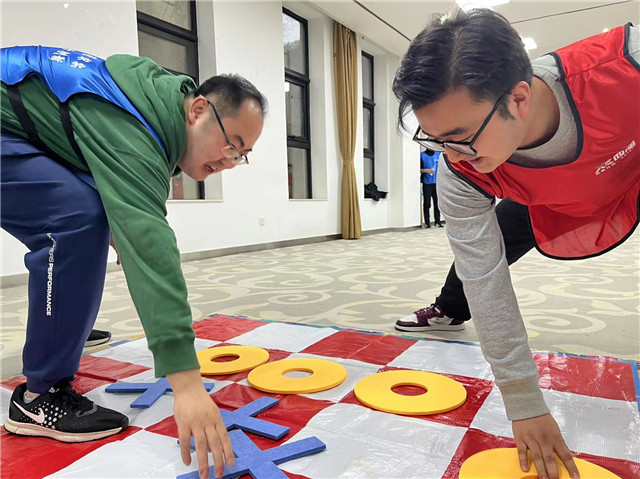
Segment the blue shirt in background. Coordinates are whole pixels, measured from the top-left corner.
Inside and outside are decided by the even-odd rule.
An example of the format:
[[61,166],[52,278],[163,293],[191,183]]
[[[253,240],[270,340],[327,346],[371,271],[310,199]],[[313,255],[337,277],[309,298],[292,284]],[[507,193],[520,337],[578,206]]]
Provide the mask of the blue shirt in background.
[[433,152],[433,155],[429,155],[425,152],[421,152],[420,156],[421,160],[421,169],[434,169],[434,174],[422,173],[421,176],[421,182],[425,184],[435,184],[437,176],[439,160],[440,158],[441,152]]

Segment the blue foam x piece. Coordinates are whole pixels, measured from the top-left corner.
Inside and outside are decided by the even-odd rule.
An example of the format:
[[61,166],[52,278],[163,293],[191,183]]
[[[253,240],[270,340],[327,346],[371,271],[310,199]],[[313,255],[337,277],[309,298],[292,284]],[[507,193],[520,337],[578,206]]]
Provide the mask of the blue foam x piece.
[[[283,479],[287,477],[276,465],[295,459],[320,452],[326,449],[326,445],[316,437],[311,437],[263,451],[261,450],[240,430],[233,430],[229,434],[236,459],[233,467],[225,467],[223,479],[234,479],[249,473],[253,479]],[[177,477],[177,479],[199,479],[199,471],[194,471]],[[209,471],[210,477],[214,477],[214,467],[212,466]]]
[[[235,428],[271,439],[276,440],[280,439],[289,433],[290,429],[284,426],[259,419],[253,417],[278,403],[278,399],[264,396],[234,411],[220,410],[223,421],[227,430],[230,430]],[[195,449],[195,442],[192,436],[190,444],[191,449]]]
[[[129,406],[133,408],[149,408],[161,397],[167,392],[172,390],[167,378],[160,378],[154,383],[115,383],[108,386],[104,391],[112,393],[127,393],[144,392]],[[211,391],[214,387],[214,383],[205,383],[204,386],[207,391]]]
[[290,429],[284,426],[259,419],[253,417],[278,403],[277,399],[265,396],[258,399],[234,411],[220,410],[224,424],[228,430],[235,428],[271,439],[276,440],[280,439],[289,433]]

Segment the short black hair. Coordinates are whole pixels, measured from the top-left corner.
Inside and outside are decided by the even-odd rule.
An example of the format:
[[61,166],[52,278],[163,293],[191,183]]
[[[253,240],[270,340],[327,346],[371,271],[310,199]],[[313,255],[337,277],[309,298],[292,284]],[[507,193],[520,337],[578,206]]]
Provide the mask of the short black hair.
[[[532,76],[532,67],[520,36],[503,16],[488,9],[474,9],[467,12],[459,9],[450,15],[435,15],[428,24],[411,43],[394,78],[393,90],[400,103],[398,118],[399,126],[405,129],[404,117],[409,109],[416,110],[438,100],[447,93],[461,87],[467,88],[475,101],[495,101],[521,81],[531,84]],[[511,118],[503,102],[498,111],[502,117]]]
[[250,82],[241,76],[236,74],[222,74],[210,78],[201,84],[193,93],[194,97],[205,96],[212,100],[217,110],[221,117],[227,117],[234,116],[246,99],[253,99],[259,104],[263,118],[266,115],[268,107],[266,97]]

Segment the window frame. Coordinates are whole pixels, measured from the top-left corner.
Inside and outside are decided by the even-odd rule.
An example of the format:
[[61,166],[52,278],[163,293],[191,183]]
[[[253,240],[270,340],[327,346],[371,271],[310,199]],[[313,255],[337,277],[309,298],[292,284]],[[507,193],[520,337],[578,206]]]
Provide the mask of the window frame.
[[[136,8],[137,22],[137,29],[144,32],[184,46],[193,45],[193,63],[195,72],[195,76],[187,72],[183,72],[164,67],[168,71],[177,75],[185,75],[191,77],[197,85],[199,82],[199,61],[196,0],[189,0],[190,12],[191,28],[187,29],[140,11]],[[204,181],[196,181],[197,189],[197,200],[202,200],[206,199],[205,192],[205,185]]]
[[[371,90],[372,98],[368,98],[364,96],[364,89],[363,87],[362,104],[363,108],[369,111],[370,118],[369,131],[368,130],[370,148],[364,148],[364,138],[363,141],[363,157],[371,160],[372,181],[375,183],[375,103],[374,99],[375,95],[374,90],[375,86],[374,79],[374,56],[362,50],[362,57],[367,58],[371,63],[371,76],[369,80],[371,84]],[[364,114],[363,116],[363,123],[364,121]],[[365,80],[363,79],[363,85]]]
[[307,176],[307,185],[308,199],[313,198],[312,179],[311,142],[310,111],[310,88],[309,65],[309,37],[308,20],[283,7],[282,12],[300,23],[303,28],[305,33],[304,38],[305,68],[306,74],[286,67],[284,68],[285,83],[290,83],[302,88],[303,92],[302,98],[303,120],[303,137],[295,136],[290,136],[287,132],[287,147],[306,150]]

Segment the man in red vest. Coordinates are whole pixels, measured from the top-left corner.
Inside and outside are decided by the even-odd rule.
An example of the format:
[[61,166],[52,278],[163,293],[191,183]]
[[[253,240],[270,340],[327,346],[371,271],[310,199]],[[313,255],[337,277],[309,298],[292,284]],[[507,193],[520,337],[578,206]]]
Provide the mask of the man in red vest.
[[[527,342],[527,335],[509,276],[508,266],[534,247],[547,256],[560,259],[586,258],[600,254],[627,240],[638,224],[638,203],[640,187],[640,41],[640,30],[629,24],[563,48],[530,63],[520,37],[504,17],[489,10],[472,10],[434,19],[412,42],[395,77],[394,92],[400,101],[399,120],[403,127],[405,114],[411,109],[420,123],[413,139],[428,149],[447,153],[438,178],[439,198],[455,260],[437,302],[398,321],[395,328],[407,331],[458,330],[472,315],[484,355],[491,366],[511,423],[523,471],[528,471],[528,450],[541,478],[558,479],[557,454],[573,477],[579,476],[571,454],[539,388],[539,375]],[[503,200],[496,206],[496,196]]]

